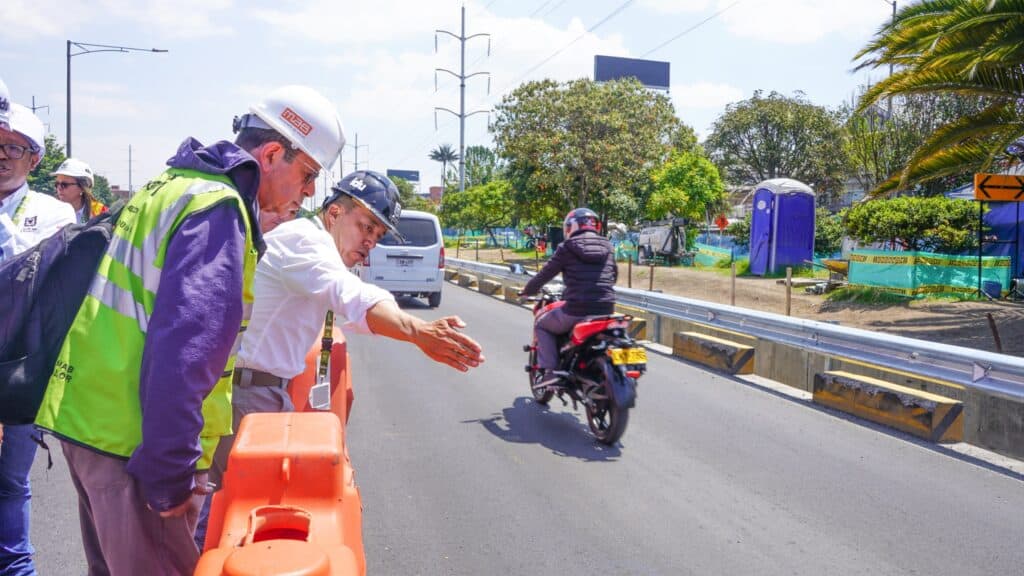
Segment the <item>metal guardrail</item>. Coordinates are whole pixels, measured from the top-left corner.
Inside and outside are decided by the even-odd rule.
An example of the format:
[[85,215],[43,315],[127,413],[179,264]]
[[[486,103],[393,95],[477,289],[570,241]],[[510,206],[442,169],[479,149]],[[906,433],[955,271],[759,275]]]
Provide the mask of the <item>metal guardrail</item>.
[[[798,319],[781,315],[658,293],[617,287],[618,303],[666,317],[694,321],[754,336],[822,354],[846,358],[949,382],[968,388],[1018,401],[1024,401],[1024,358],[898,336],[811,320]],[[513,274],[508,267],[448,258],[448,266],[523,284],[528,278],[521,274]]]

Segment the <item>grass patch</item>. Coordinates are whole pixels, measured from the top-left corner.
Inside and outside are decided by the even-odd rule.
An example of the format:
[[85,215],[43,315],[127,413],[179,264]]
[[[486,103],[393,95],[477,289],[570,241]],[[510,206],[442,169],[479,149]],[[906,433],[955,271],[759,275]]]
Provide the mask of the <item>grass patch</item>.
[[845,302],[867,304],[905,304],[911,302],[915,298],[894,292],[876,288],[860,286],[862,287],[844,287],[835,289],[826,296],[826,299],[831,302]]

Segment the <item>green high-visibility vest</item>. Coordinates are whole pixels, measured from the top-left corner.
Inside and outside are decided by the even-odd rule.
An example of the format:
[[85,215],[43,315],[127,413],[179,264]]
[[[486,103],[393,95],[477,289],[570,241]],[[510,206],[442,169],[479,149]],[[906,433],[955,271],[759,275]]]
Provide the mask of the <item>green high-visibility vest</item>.
[[60,437],[114,456],[128,458],[142,441],[142,418],[139,390],[143,350],[169,242],[185,218],[226,201],[236,207],[245,222],[246,234],[243,293],[243,320],[223,374],[201,406],[204,424],[200,437],[202,455],[195,469],[208,469],[220,437],[232,433],[231,378],[240,341],[251,314],[253,298],[252,285],[258,255],[252,241],[252,226],[244,202],[228,178],[195,171],[171,168],[134,195],[122,211],[99,269],[64,341],[35,423]]

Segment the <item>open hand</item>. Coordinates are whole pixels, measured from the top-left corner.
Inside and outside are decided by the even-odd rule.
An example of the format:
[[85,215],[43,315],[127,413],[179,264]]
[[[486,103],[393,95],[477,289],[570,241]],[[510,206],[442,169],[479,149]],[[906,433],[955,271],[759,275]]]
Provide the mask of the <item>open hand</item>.
[[431,322],[424,322],[418,327],[414,342],[427,356],[438,362],[446,364],[459,371],[466,372],[470,368],[479,366],[485,359],[483,355],[481,346],[468,336],[460,332],[466,325],[458,316],[448,316]]

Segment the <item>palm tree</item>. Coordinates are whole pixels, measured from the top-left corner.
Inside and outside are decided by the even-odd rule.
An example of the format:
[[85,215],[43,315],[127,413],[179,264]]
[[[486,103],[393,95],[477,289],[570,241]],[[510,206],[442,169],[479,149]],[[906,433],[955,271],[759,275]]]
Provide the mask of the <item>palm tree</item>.
[[923,0],[902,9],[855,58],[861,61],[857,69],[894,65],[897,71],[869,89],[859,101],[859,113],[895,95],[944,93],[977,98],[980,102],[978,110],[937,128],[913,153],[905,168],[877,186],[872,195],[886,194],[938,178],[967,171],[985,171],[1004,161],[1006,147],[1024,132],[1024,0]]
[[442,144],[430,151],[428,158],[442,163],[442,187],[446,188],[447,165],[452,164],[459,159],[459,155],[450,144]]

